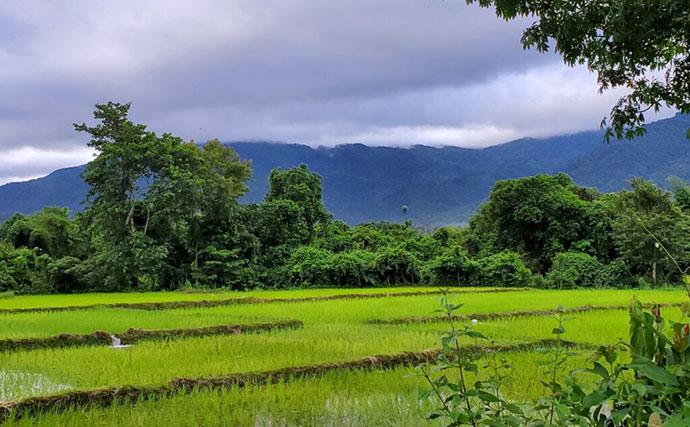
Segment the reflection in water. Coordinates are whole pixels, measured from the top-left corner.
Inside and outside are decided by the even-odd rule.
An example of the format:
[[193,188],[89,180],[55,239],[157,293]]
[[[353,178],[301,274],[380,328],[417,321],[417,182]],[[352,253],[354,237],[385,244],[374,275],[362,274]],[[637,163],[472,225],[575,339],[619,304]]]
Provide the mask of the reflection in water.
[[57,383],[52,381],[48,378],[41,374],[27,372],[13,371],[8,371],[3,368],[0,372],[0,401],[7,401],[27,397],[55,393],[67,390],[72,389],[71,385]]

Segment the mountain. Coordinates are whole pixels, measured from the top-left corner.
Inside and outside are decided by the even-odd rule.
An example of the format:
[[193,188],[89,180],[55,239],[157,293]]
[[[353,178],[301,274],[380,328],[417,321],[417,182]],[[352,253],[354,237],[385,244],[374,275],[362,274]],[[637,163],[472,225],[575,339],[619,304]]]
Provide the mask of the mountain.
[[[401,205],[408,205],[408,215],[420,225],[463,224],[486,198],[496,180],[527,176],[539,173],[567,172],[578,184],[595,187],[604,192],[621,190],[631,176],[646,177],[664,186],[668,177],[674,175],[690,181],[690,141],[685,137],[690,124],[690,116],[677,115],[672,118],[648,124],[646,136],[632,141],[616,141],[605,145],[602,132],[594,131],[541,139],[527,138],[483,149],[416,146],[410,148],[370,147],[360,144],[313,148],[304,145],[255,142],[228,143],[245,159],[252,159],[253,176],[249,193],[241,200],[248,203],[261,201],[266,191],[268,176],[273,167],[289,168],[304,163],[323,176],[324,202],[335,217],[351,223],[384,219],[394,221],[404,220]],[[78,211],[87,188],[79,177],[85,166],[57,170],[44,178],[0,186],[0,219],[16,212],[29,213],[50,205],[65,206]]]

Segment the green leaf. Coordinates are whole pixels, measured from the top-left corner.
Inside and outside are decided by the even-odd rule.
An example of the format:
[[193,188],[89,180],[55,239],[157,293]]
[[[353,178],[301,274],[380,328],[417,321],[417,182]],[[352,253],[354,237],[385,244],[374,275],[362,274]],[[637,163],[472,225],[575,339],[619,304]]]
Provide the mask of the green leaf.
[[419,392],[418,397],[419,400],[424,400],[431,396],[432,392],[431,390],[424,390]]
[[635,363],[628,365],[634,370],[642,374],[652,380],[665,385],[679,385],[676,377],[664,369],[657,366],[647,359],[639,358],[639,357],[635,359]]
[[605,379],[609,379],[609,374],[605,367],[599,363],[595,363],[594,362],[593,367],[590,371],[593,373],[598,375]]
[[472,338],[483,339],[488,339],[485,335],[479,332],[469,330],[471,331],[467,331],[467,336],[468,336]]
[[647,390],[645,386],[641,384],[634,384],[631,386],[633,390],[634,390],[642,397],[646,395],[647,391]]
[[627,415],[628,415],[630,411],[629,407],[624,409],[618,410],[611,413],[611,417],[615,424],[620,424]]
[[435,411],[428,415],[428,419],[433,420],[438,418],[444,415],[441,412],[437,411]]
[[494,395],[480,390],[477,391],[477,396],[482,400],[485,402],[496,403],[494,402],[499,402],[499,398]]
[[583,407],[588,408],[593,406],[597,406],[601,404],[605,401],[609,399],[614,393],[610,391],[599,390],[592,393],[583,399],[582,404]]
[[686,427],[688,424],[688,420],[684,419],[682,413],[677,413],[666,419],[663,423],[663,427]]

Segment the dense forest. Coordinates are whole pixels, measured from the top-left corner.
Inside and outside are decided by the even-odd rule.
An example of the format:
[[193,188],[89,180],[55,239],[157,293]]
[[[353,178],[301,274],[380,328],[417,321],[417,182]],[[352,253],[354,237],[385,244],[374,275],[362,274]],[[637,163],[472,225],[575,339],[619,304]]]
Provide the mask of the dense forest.
[[[496,182],[489,197],[464,228],[419,229],[411,217],[401,223],[379,222],[351,226],[333,218],[322,202],[322,178],[303,165],[285,170],[277,168],[270,173],[265,200],[247,205],[237,202],[247,191],[252,165],[216,140],[199,145],[168,134],[158,135],[127,119],[129,105],[112,103],[96,106],[96,126],[75,125],[77,131],[88,133],[98,156],[84,169],[83,178],[89,187],[87,208],[72,218],[68,209],[52,207],[31,215],[14,214],[0,226],[0,290],[28,293],[146,290],[169,290],[190,287],[243,289],[335,286],[350,287],[426,284],[445,286],[469,285],[559,287],[639,287],[678,283],[681,275],[669,256],[681,261],[687,260],[690,189],[681,179],[672,180],[673,194],[644,179],[630,179],[630,189],[607,194],[576,185],[566,174],[542,175]],[[401,206],[401,214],[408,216],[407,206]]]

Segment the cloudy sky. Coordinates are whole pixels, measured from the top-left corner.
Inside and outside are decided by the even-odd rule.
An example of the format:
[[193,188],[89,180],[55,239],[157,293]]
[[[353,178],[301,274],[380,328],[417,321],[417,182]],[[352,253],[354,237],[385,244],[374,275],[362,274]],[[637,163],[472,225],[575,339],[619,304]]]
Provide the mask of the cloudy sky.
[[358,142],[374,145],[408,146],[414,144],[482,147],[526,136],[548,136],[595,128],[620,93],[597,94],[596,78],[584,69],[567,69],[556,55],[524,51],[519,42],[526,20],[507,23],[496,18],[491,10],[466,5],[464,0],[358,0],[336,1],[312,0],[117,0],[25,0],[0,2],[0,183],[42,176],[57,168],[81,164],[91,159],[84,135],[73,132],[72,123],[90,121],[93,104],[106,101],[133,102],[131,118],[158,132],[169,131],[186,139],[259,140],[298,142],[316,146]]

